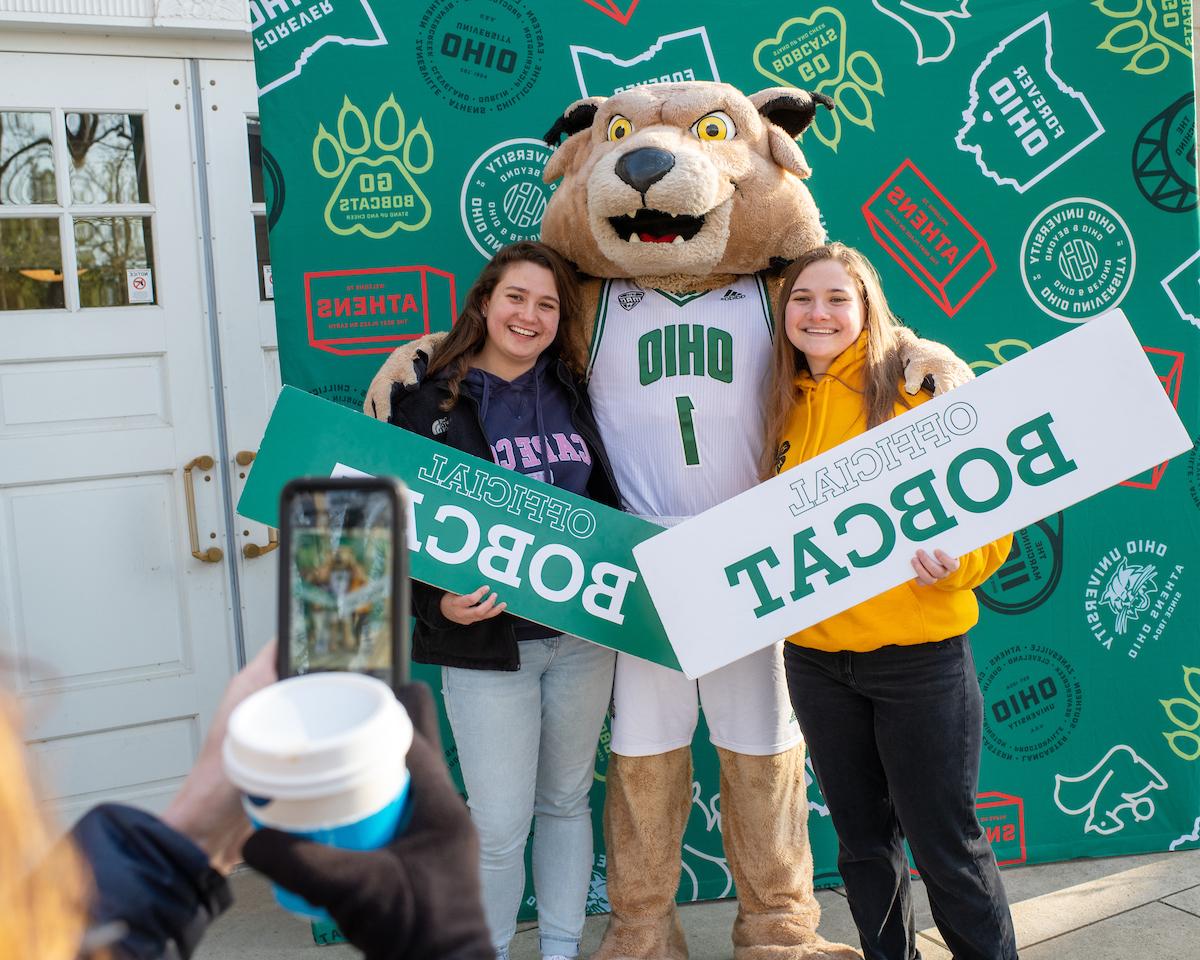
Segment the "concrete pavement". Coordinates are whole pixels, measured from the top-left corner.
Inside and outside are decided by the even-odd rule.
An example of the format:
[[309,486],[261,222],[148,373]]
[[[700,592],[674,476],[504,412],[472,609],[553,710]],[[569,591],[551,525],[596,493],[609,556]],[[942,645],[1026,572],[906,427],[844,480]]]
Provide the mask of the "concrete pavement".
[[[1145,957],[1154,960],[1195,960],[1200,954],[1200,851],[1084,860],[1003,870],[1023,960],[1121,960]],[[234,875],[235,906],[213,926],[195,957],[199,960],[278,960],[293,958],[316,960],[346,960],[359,954],[347,945],[315,946],[307,923],[294,919],[275,906],[265,882],[250,870]],[[682,907],[692,960],[726,960],[732,956],[729,935],[736,903],[728,900]],[[844,895],[840,889],[819,892],[824,914],[821,930],[828,939],[858,943]],[[932,920],[921,884],[914,887],[923,960],[950,960]],[[512,960],[538,960],[536,927],[529,925],[516,936],[511,951]],[[583,950],[586,956],[598,945],[607,917],[590,917],[585,927]]]

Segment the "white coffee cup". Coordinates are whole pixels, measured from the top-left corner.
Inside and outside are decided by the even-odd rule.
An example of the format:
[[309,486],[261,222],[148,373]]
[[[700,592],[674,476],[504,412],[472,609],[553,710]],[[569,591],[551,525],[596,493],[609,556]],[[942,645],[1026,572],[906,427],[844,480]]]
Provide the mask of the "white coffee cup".
[[[231,781],[245,793],[244,807],[254,827],[267,826],[344,849],[375,849],[393,840],[407,806],[409,779],[405,760],[414,735],[410,719],[386,682],[362,674],[325,672],[290,678],[260,690],[241,703],[231,714],[223,749],[224,768]],[[277,885],[274,895],[285,908],[303,916],[327,919],[327,913]]]

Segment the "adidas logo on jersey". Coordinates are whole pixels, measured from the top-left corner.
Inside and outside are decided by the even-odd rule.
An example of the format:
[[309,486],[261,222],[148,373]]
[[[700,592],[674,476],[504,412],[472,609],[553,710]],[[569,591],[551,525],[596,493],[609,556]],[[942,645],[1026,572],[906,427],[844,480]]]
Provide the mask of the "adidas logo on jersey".
[[625,311],[630,311],[641,302],[645,294],[641,291],[630,291],[622,293],[618,297],[619,304]]
[[721,298],[722,301],[730,301],[744,299],[745,295],[729,288]]

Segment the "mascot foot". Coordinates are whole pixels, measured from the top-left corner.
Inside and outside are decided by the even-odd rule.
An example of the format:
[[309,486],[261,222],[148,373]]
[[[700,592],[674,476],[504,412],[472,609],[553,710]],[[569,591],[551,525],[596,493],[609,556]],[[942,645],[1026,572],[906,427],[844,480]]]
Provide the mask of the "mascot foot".
[[599,949],[592,955],[591,960],[688,960],[688,951],[677,911],[673,908],[667,916],[630,922],[611,916]]
[[734,960],[862,960],[861,951],[844,944],[832,943],[813,931],[807,923],[788,916],[760,915],[740,918],[733,953]]

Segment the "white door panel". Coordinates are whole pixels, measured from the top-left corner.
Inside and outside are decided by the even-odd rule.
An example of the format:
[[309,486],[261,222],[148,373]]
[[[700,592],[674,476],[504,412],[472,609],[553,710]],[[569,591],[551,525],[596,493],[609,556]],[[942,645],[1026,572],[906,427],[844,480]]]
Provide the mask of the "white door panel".
[[[251,182],[263,182],[261,167],[252,178],[250,132],[256,123],[258,108],[253,65],[249,62],[201,61],[199,71],[210,183],[221,185],[209,194],[219,333],[231,477],[235,498],[239,496],[250,465],[237,462],[238,452],[256,452],[280,387],[274,303],[266,294],[261,274],[267,210],[263,197],[255,197]],[[247,654],[251,656],[275,632],[276,616],[275,597],[278,551],[260,552],[272,543],[273,530],[237,515],[234,528],[240,541],[230,560],[237,563]]]
[[[161,807],[188,768],[234,663],[227,566],[193,558],[182,465],[202,454],[218,454],[195,194],[187,64],[169,59],[2,54],[0,58],[0,118],[12,129],[50,132],[29,154],[49,158],[0,188],[0,249],[25,258],[0,278],[0,654],[17,664],[10,682],[25,701],[29,735],[47,768],[56,801],[70,814],[100,799],[126,799]],[[195,470],[192,477],[199,553],[216,546],[227,555],[220,472]],[[24,242],[55,233],[58,243]]]

